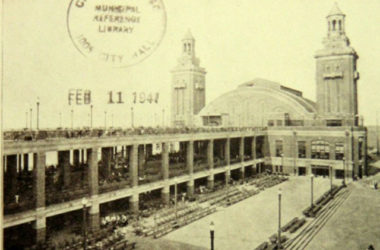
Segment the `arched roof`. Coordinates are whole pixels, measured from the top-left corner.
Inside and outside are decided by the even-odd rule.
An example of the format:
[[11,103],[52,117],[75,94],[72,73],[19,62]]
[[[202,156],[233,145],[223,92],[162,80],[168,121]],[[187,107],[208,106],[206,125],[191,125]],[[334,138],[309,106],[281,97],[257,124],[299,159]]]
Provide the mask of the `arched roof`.
[[283,86],[278,83],[258,78],[254,80],[243,84],[236,89],[219,96],[200,111],[199,116],[202,117],[217,116],[228,117],[229,121],[229,125],[237,125],[237,119],[240,125],[255,126],[266,124],[267,120],[278,117],[283,118],[286,113],[292,119],[311,119],[316,112],[315,103],[303,97],[302,92]]

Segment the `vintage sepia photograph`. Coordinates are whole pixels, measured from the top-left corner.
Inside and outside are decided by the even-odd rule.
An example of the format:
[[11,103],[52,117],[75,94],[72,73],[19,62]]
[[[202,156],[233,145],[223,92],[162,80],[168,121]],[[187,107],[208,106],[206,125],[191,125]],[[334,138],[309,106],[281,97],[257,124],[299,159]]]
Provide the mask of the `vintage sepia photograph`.
[[374,0],[228,0],[67,0],[55,1],[1,0],[1,94],[0,249],[11,250],[267,250],[281,249],[298,250],[380,250],[380,143],[379,139],[380,83],[380,0]]

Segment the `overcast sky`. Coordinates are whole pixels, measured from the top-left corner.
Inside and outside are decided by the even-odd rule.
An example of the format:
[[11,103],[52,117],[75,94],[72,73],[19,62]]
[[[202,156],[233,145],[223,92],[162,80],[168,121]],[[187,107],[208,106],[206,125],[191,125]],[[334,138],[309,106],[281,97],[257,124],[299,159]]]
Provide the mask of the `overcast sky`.
[[[26,127],[26,112],[33,107],[33,124],[35,128],[35,103],[38,96],[41,102],[40,115],[40,127],[55,127],[59,125],[59,115],[61,111],[63,126],[70,127],[70,110],[74,109],[74,126],[85,126],[89,124],[89,106],[68,106],[68,91],[72,88],[91,89],[94,108],[94,126],[104,126],[104,111],[107,111],[107,125],[111,125],[113,113],[115,126],[129,126],[132,92],[159,92],[160,96],[157,104],[135,104],[135,125],[153,125],[162,122],[162,110],[165,109],[165,122],[169,124],[170,91],[171,79],[170,70],[174,68],[181,53],[181,39],[189,28],[196,39],[196,53],[207,72],[206,81],[206,102],[208,103],[222,94],[235,88],[240,84],[258,77],[265,78],[302,91],[305,97],[315,100],[315,51],[322,48],[322,40],[327,32],[326,16],[335,2],[328,0],[311,1],[291,0],[232,0],[228,1],[212,0],[164,0],[167,17],[167,28],[162,42],[149,58],[136,65],[123,68],[115,68],[105,67],[81,55],[75,48],[69,37],[66,25],[66,14],[70,1],[22,0],[4,0],[3,55],[3,98],[4,116],[3,127],[8,128]],[[359,56],[358,69],[361,77],[358,84],[359,98],[359,112],[364,116],[366,124],[375,124],[376,111],[380,109],[379,95],[380,91],[379,73],[380,59],[380,0],[342,0],[337,1],[341,10],[346,14],[346,33]],[[106,104],[107,94],[110,90],[124,92],[126,104]]]

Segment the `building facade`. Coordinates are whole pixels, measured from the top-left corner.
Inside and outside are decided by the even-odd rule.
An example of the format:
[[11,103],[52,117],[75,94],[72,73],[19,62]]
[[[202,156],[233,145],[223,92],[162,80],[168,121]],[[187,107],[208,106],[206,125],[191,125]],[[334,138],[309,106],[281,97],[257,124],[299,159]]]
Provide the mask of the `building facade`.
[[177,66],[172,71],[171,103],[171,125],[176,127],[181,126],[185,126],[190,127],[194,126],[194,118],[205,105],[205,78],[206,72],[204,68],[200,67],[200,63],[195,53],[195,40],[190,31],[189,31],[182,40],[182,56],[178,59]]

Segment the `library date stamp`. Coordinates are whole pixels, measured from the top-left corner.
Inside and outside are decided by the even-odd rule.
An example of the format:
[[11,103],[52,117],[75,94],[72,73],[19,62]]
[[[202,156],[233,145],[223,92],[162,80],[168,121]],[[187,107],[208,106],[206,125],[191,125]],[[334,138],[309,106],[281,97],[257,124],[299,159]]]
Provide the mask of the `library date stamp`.
[[69,35],[74,45],[80,53],[86,57],[101,61],[112,66],[119,67],[124,67],[134,65],[142,61],[151,55],[159,45],[165,33],[166,27],[166,12],[162,0],[72,0],[67,11],[67,26]]

